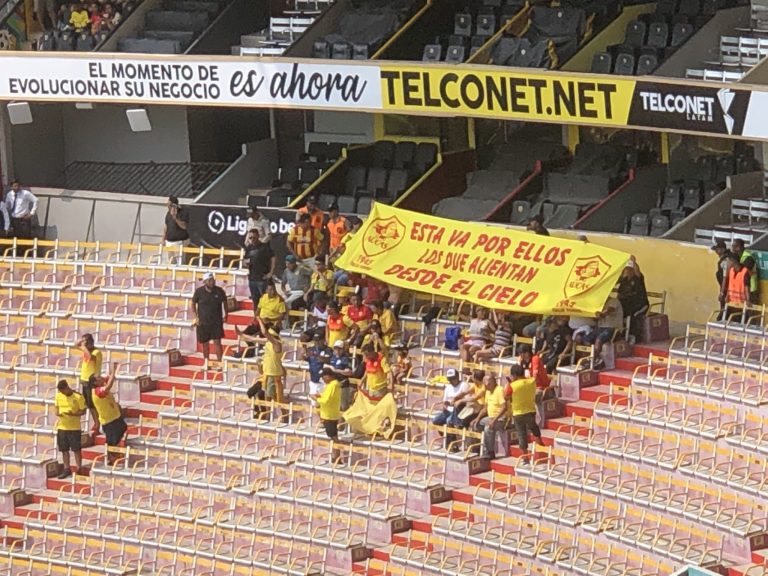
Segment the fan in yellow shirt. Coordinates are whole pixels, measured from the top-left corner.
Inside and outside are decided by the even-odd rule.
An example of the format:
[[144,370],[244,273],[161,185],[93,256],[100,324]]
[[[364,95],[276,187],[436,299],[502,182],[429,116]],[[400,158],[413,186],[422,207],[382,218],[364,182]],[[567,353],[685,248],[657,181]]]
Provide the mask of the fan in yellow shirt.
[[117,363],[113,363],[107,379],[95,376],[91,378],[93,390],[93,403],[96,410],[106,438],[108,463],[113,464],[117,457],[115,451],[109,448],[118,446],[127,430],[127,425],[123,417],[121,408],[113,396],[112,391],[116,378]]
[[63,470],[57,477],[61,479],[71,476],[70,452],[74,453],[76,467],[78,471],[82,468],[80,417],[86,413],[86,404],[83,396],[70,388],[66,379],[58,382],[55,398],[55,411],[58,418],[57,425],[57,446],[62,455]]
[[512,405],[512,414],[518,438],[519,447],[523,452],[522,461],[527,463],[529,458],[528,451],[528,432],[532,434],[537,444],[544,445],[540,429],[536,421],[536,382],[534,378],[526,378],[524,369],[520,364],[515,364],[510,369],[510,377],[506,392],[506,397],[511,397]]
[[509,442],[506,425],[508,406],[503,387],[498,385],[496,377],[491,374],[486,374],[483,382],[486,390],[485,399],[485,405],[471,423],[471,427],[483,431],[483,446],[485,455],[491,459],[495,458],[497,435],[501,440],[505,457],[509,456]]

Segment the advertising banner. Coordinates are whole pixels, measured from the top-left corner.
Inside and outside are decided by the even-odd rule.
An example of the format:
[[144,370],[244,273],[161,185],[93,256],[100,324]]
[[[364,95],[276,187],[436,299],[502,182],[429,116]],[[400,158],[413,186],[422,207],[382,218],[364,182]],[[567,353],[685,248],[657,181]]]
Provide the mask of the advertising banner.
[[175,56],[171,59],[148,55],[21,53],[0,51],[0,100],[29,101],[109,102],[141,105],[152,104],[274,108],[278,107],[435,116],[459,116],[685,132],[694,134],[768,140],[768,117],[764,113],[768,100],[768,88],[738,86],[655,78],[651,81],[611,75],[566,73],[492,66],[409,63],[208,56]]
[[593,316],[601,310],[629,258],[626,253],[579,241],[537,235],[533,233],[439,218],[375,203],[370,216],[348,244],[345,252],[337,263],[340,268],[369,275],[390,284],[504,310],[543,314],[572,314]]

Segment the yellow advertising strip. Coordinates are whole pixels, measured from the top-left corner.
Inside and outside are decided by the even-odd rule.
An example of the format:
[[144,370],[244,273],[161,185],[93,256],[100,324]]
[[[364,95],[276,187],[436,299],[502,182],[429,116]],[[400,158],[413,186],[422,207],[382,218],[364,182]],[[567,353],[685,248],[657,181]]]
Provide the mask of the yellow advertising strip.
[[375,203],[370,216],[361,229],[347,244],[346,250],[337,263],[340,268],[372,276],[389,284],[503,310],[542,314],[572,314],[594,316],[601,310],[629,258],[626,253],[579,241],[537,235],[527,232],[439,218]]
[[594,77],[557,75],[502,68],[498,71],[455,67],[393,65],[381,64],[381,73],[383,109],[388,112],[406,113],[429,113],[437,115],[467,115],[477,117],[500,117],[532,121],[571,122],[609,126],[626,126],[636,81],[603,77]]

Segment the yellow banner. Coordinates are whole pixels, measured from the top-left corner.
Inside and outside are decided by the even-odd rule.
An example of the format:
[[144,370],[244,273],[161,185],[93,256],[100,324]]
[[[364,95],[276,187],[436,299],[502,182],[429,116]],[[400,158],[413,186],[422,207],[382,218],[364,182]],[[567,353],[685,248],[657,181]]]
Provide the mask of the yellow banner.
[[572,314],[593,316],[601,310],[629,257],[626,253],[579,241],[537,235],[528,232],[446,219],[375,204],[370,216],[348,244],[345,252],[336,264],[341,268],[369,275],[390,284],[417,291],[435,294],[498,309],[539,314]]
[[452,66],[396,66],[381,64],[381,73],[383,109],[389,112],[439,114],[496,117],[513,119],[621,126],[627,125],[635,84],[635,80],[616,80],[600,77],[549,75],[545,73],[531,73],[517,69],[494,71],[478,67],[469,69]]

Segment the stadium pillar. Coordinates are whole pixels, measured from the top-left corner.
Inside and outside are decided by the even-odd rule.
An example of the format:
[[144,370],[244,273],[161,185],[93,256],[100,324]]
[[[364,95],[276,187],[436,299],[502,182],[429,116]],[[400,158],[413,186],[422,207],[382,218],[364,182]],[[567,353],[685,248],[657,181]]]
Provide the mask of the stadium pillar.
[[563,125],[563,143],[569,150],[573,154],[580,140],[579,126],[575,125]]
[[669,156],[670,152],[669,147],[669,134],[665,132],[660,132],[660,148],[661,164],[669,164]]
[[11,127],[6,106],[0,104],[0,185],[7,185],[12,177],[12,164]]

